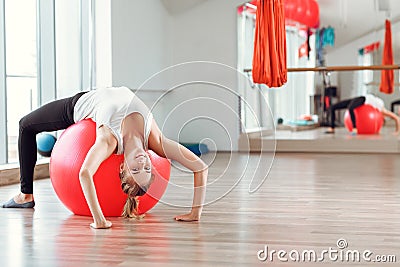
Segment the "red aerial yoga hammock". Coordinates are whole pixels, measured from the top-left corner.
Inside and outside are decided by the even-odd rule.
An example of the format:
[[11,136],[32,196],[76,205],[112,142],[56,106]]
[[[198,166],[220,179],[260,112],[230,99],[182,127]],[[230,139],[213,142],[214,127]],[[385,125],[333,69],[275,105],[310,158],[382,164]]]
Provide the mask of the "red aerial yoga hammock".
[[[391,24],[389,20],[386,20],[385,25],[385,40],[383,54],[382,65],[393,65],[394,63],[392,44]],[[393,93],[394,89],[394,70],[382,70],[381,73],[381,77],[380,92],[384,93],[389,94]]]
[[265,84],[269,87],[279,87],[287,82],[286,44],[285,19],[283,0],[258,0],[257,2],[256,23],[253,62],[252,70],[253,82],[261,84]]

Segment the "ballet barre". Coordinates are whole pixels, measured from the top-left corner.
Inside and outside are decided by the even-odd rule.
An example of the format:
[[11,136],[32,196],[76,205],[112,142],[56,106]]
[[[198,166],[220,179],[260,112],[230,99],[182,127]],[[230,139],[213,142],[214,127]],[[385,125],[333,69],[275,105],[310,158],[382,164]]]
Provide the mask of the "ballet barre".
[[[400,65],[394,64],[392,65],[381,65],[359,66],[339,66],[317,67],[312,67],[288,68],[287,71],[290,72],[325,72],[344,71],[359,71],[368,70],[372,71],[383,70],[395,70],[400,69]],[[244,72],[250,72],[253,70],[251,69],[244,69]]]

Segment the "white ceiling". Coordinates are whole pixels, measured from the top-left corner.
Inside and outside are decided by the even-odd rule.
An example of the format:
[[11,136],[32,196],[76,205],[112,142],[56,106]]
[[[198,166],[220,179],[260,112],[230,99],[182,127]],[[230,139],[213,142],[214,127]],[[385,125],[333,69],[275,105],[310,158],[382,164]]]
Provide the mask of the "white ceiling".
[[164,5],[169,12],[174,15],[181,13],[203,2],[208,1],[206,0],[161,0]]
[[[341,46],[373,31],[384,28],[385,19],[386,19],[388,15],[392,22],[393,23],[400,20],[400,0],[317,0],[320,7],[320,16],[321,26],[331,26],[335,28],[335,47]],[[388,4],[391,12],[379,11],[379,7],[384,8]]]
[[[400,20],[400,0],[317,0],[320,7],[320,15],[321,27],[326,26],[331,26],[335,28],[335,46],[336,48],[354,40],[375,30],[383,28],[385,19],[389,16],[392,22],[393,23]],[[168,11],[174,15],[184,12],[208,0],[161,0]],[[386,6],[390,6],[390,12],[380,11],[379,8],[386,8]],[[228,0],[216,0],[219,1],[230,1]],[[244,4],[247,0],[243,0]]]

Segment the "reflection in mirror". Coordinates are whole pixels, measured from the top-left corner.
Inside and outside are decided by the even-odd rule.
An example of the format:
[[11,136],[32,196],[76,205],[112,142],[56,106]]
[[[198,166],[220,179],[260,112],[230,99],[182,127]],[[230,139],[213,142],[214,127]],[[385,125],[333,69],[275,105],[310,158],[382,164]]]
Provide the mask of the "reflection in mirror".
[[[245,129],[252,132],[256,126],[250,115],[252,110],[263,123],[261,128],[276,129],[274,137],[277,142],[277,150],[289,151],[322,152],[385,152],[397,150],[397,137],[391,134],[395,131],[395,120],[386,118],[380,132],[374,135],[354,136],[344,127],[344,114],[348,107],[335,111],[334,123],[337,128],[334,135],[325,134],[326,128],[331,125],[330,106],[347,99],[363,96],[368,93],[383,99],[385,109],[400,114],[399,69],[394,70],[395,88],[392,94],[380,93],[381,70],[369,71],[362,70],[289,72],[287,84],[278,89],[252,83],[251,72],[246,72],[249,80],[243,81],[239,80],[239,92],[251,107],[251,111],[242,106],[242,116],[245,121]],[[307,28],[299,22],[290,21],[286,16],[286,32],[287,66],[291,68],[325,66],[329,67],[336,66],[342,67],[383,65],[382,61],[385,33],[385,19],[392,18],[392,40],[394,59],[394,64],[398,64],[400,60],[400,23],[395,18],[400,15],[397,8],[400,4],[395,1],[391,2],[391,12],[383,12],[378,1],[371,2],[354,0],[343,0],[339,1],[325,0],[319,2],[320,26],[311,29],[311,35],[307,34]],[[251,70],[254,45],[254,35],[256,15],[253,1],[242,5],[237,9],[238,43],[238,70]],[[319,51],[320,30],[328,28],[332,29],[335,37],[331,45]],[[315,120],[320,127],[308,128],[301,125],[290,125],[294,121],[299,121],[305,118]],[[304,56],[303,45],[309,39],[311,50],[308,56]],[[272,120],[266,122],[263,118],[266,112],[265,106],[271,109]],[[352,10],[362,10],[363,18],[371,18],[360,25],[360,16]],[[273,137],[260,135],[262,140],[256,140],[264,145]],[[294,2],[298,5],[309,1],[293,1],[287,0],[285,4]],[[260,105],[261,100],[265,100],[265,105]],[[362,143],[352,142],[363,139]],[[374,144],[371,140],[382,142]],[[257,131],[263,133],[262,129]],[[255,146],[255,150],[260,148]]]
[[[258,126],[254,117],[254,113],[256,113],[256,118],[261,122],[261,128],[272,129],[277,122],[292,122],[298,119],[299,116],[306,114],[311,114],[312,102],[311,96],[315,94],[314,89],[314,73],[288,73],[288,83],[279,88],[269,88],[264,85],[256,85],[252,83],[251,73],[247,72],[249,80],[244,80],[243,84],[239,85],[241,95],[248,105],[240,105],[243,107],[242,114],[245,130],[252,130]],[[286,31],[287,61],[287,67],[311,67],[315,66],[315,37],[314,30],[292,20],[287,22]],[[242,71],[252,68],[254,42],[256,11],[256,7],[252,1],[239,6],[237,10],[238,40],[238,69]],[[264,112],[270,107],[273,119],[267,121],[263,119],[263,114],[270,111]],[[309,42],[310,48],[306,49]]]

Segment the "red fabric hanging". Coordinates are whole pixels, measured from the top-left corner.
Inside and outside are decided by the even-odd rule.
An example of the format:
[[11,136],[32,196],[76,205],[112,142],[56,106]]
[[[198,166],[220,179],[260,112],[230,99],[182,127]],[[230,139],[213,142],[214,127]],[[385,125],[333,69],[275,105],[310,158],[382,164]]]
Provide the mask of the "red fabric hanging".
[[287,82],[286,44],[285,19],[283,0],[258,0],[257,5],[255,39],[253,61],[253,70],[252,74],[254,83],[265,84],[269,87],[279,87]]
[[[383,54],[382,65],[393,65],[394,63],[392,44],[391,24],[389,20],[386,20],[385,25],[385,40]],[[381,73],[381,78],[380,91],[384,93],[389,94],[393,93],[394,89],[394,70],[382,70]]]

